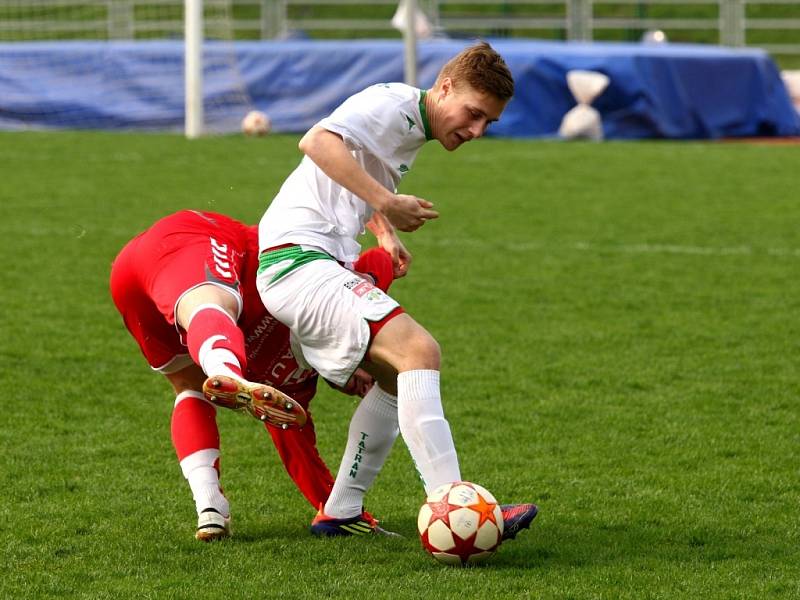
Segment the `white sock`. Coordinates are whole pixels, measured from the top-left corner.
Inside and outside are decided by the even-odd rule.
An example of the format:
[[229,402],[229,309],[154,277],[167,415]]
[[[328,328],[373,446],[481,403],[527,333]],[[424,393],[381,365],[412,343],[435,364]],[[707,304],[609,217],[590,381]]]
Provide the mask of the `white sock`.
[[224,516],[229,516],[230,510],[228,501],[220,489],[219,474],[213,466],[220,454],[218,449],[204,449],[189,455],[180,462],[181,469],[191,488],[195,502],[198,515],[205,509],[214,508]]
[[449,425],[443,414],[440,391],[440,373],[435,370],[415,370],[399,373],[398,378],[398,415],[400,431],[422,479],[426,495],[442,484],[461,480],[458,460]]
[[211,337],[202,344],[199,351],[200,363],[201,367],[208,377],[212,377],[216,375],[225,375],[240,381],[245,381],[244,377],[238,372],[232,369],[229,365],[234,365],[240,369],[239,362],[234,353],[227,349],[223,348],[214,348],[214,343],[220,340],[225,340],[224,336],[219,335]]
[[336,518],[348,518],[362,514],[364,496],[382,467],[398,434],[397,405],[396,397],[387,393],[375,384],[360,402],[350,422],[348,441],[334,486],[324,508],[325,515]]

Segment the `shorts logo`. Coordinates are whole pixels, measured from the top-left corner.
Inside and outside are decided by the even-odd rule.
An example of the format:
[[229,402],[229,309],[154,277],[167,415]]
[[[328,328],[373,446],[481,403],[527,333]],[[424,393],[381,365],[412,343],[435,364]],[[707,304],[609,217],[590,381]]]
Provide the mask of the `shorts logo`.
[[360,278],[358,279],[351,280],[344,284],[344,287],[351,290],[355,295],[369,302],[373,302],[385,297],[384,293],[372,283]]
[[366,294],[375,289],[373,284],[366,281],[362,281],[356,286],[352,290],[358,297],[362,297]]
[[212,237],[209,237],[210,240],[214,265],[214,269],[223,279],[230,279],[234,276],[231,270],[231,264],[227,257],[228,249],[227,244],[221,244]]

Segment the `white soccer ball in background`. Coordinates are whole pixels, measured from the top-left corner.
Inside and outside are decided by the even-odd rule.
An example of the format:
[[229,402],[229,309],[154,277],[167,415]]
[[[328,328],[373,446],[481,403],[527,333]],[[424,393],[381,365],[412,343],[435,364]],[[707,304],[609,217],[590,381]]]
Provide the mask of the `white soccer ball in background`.
[[504,524],[501,509],[493,495],[486,489],[476,484],[462,481],[446,484],[439,487],[430,494],[418,513],[418,529],[424,549],[440,562],[451,565],[461,565],[474,564],[487,559],[495,552],[501,543]]
[[241,127],[244,134],[248,136],[263,136],[270,132],[271,126],[271,122],[269,118],[263,111],[254,110],[247,113],[247,115],[243,118]]

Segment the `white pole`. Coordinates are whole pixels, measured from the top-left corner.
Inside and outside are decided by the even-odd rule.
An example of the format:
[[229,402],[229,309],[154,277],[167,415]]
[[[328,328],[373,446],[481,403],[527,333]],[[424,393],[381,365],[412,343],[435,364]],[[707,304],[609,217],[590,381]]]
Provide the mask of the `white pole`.
[[203,63],[202,58],[203,36],[203,0],[184,0],[185,18],[185,136],[190,139],[199,137],[203,132]]
[[405,84],[413,86],[417,86],[417,44],[416,25],[417,5],[416,0],[404,0],[406,8],[406,21],[403,34],[404,42],[404,64]]

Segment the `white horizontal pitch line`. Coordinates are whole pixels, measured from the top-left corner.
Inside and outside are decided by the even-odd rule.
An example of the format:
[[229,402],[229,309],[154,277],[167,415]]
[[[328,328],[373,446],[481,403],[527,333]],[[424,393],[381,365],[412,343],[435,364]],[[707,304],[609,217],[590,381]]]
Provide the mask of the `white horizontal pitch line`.
[[584,242],[579,242],[574,245],[575,249],[592,251],[597,250],[609,250],[627,253],[642,254],[677,254],[700,255],[713,255],[717,256],[730,255],[750,255],[754,253],[753,249],[747,246],[729,247],[716,247],[692,246],[669,244],[623,244],[618,246],[593,244]]
[[[662,254],[712,256],[745,256],[766,254],[771,256],[800,257],[800,248],[756,248],[749,246],[722,247],[669,244],[601,244],[589,242],[575,242],[570,244],[566,244],[561,247],[586,252],[613,252],[635,254]],[[452,247],[461,248],[468,247],[485,248],[492,247],[496,249],[521,252],[537,250],[553,250],[558,248],[559,244],[532,241],[526,242],[516,242],[492,241],[476,238],[453,239],[449,238],[439,238],[431,240],[426,240],[426,244],[441,247]]]

